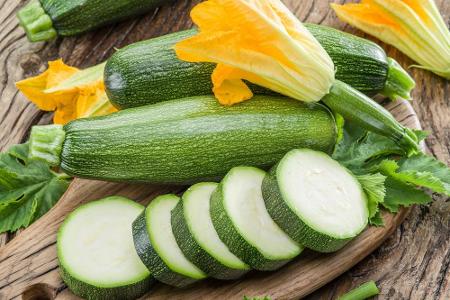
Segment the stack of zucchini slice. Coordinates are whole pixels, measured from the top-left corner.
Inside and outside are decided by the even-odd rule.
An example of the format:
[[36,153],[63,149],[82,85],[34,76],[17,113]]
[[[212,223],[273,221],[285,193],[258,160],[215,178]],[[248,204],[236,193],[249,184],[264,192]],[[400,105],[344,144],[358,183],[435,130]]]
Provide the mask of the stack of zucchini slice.
[[112,197],[86,204],[70,214],[62,226],[58,235],[58,252],[63,278],[73,292],[88,299],[122,299],[139,296],[149,288],[152,278],[176,287],[183,287],[207,277],[228,280],[240,277],[252,269],[261,270],[276,270],[300,254],[305,247],[320,252],[331,252],[340,249],[366,227],[368,220],[368,209],[366,196],[357,179],[346,169],[323,152],[306,149],[297,149],[289,152],[268,173],[258,168],[242,166],[231,169],[220,183],[204,182],[193,185],[180,197],[170,194],[157,197],[145,208],[127,199]]

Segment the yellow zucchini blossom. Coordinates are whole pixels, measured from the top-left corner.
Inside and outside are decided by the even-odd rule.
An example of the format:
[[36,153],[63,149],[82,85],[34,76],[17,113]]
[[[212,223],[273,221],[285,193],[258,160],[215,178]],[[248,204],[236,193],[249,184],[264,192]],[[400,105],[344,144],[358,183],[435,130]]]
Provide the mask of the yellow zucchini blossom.
[[32,102],[37,105],[39,109],[47,111],[55,111],[54,120],[54,124],[65,124],[70,121],[79,118],[109,114],[116,111],[107,98],[103,81],[103,74],[104,64],[97,65],[93,67],[82,70],[66,65],[60,60],[49,62],[49,68],[40,75],[23,80],[16,83],[17,88]]
[[450,79],[450,33],[433,0],[363,0],[359,3],[350,3],[342,5],[335,4],[331,4],[338,17],[342,20],[363,31],[376,37],[382,41],[397,48],[421,65],[419,66],[414,66],[429,70],[447,79]]
[[319,101],[322,97],[328,93],[334,81],[334,66],[330,57],[318,42],[280,0],[209,0],[196,5],[191,12],[192,21],[199,27],[199,34],[175,44],[175,51],[180,59],[191,62],[205,62],[218,63],[212,75],[213,92],[221,104],[230,105],[252,98],[252,92],[243,80],[248,81],[302,101],[309,102]]

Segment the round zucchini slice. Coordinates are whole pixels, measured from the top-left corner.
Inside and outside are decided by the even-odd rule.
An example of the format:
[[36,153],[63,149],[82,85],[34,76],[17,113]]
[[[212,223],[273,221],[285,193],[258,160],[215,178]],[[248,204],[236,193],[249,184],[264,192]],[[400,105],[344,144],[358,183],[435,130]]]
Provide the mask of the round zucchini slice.
[[261,185],[266,173],[259,169],[252,167],[235,167],[227,174],[211,197],[211,215],[214,226],[221,240],[226,244],[230,251],[251,267],[258,270],[274,270],[285,264],[300,253],[304,248],[290,238],[271,218],[266,209],[261,190]]
[[306,247],[319,252],[332,252],[339,249],[356,236],[365,228],[368,222],[368,205],[366,196],[358,180],[344,167],[324,153],[307,149],[295,149],[286,154],[284,158],[273,168],[264,180],[262,190],[267,209],[273,220],[293,239]]
[[241,276],[250,270],[249,266],[234,255],[220,239],[213,225],[210,214],[210,197],[217,187],[218,183],[208,182],[204,182],[193,185],[183,194],[182,199],[172,212],[172,222],[173,232],[179,246],[187,258],[198,266],[210,276],[219,279],[235,279]]
[[131,229],[132,222],[144,210],[143,206],[131,200],[122,197],[114,196],[91,202],[81,206],[69,214],[59,230],[57,238],[57,250],[62,278],[72,292],[81,297],[88,299],[134,299],[142,295],[149,290],[153,280],[148,270],[138,257],[134,248]]
[[166,284],[178,287],[183,287],[206,277],[205,273],[187,259],[179,247],[173,233],[171,223],[171,212],[180,200],[178,196],[170,194],[156,197],[148,206],[145,211],[133,222],[133,237],[136,250],[140,258],[150,271],[153,277]]

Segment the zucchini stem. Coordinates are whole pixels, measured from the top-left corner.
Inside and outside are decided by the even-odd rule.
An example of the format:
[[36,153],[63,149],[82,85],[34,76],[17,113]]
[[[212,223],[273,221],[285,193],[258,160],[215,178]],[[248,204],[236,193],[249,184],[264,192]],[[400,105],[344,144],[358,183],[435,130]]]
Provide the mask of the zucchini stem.
[[420,152],[418,142],[418,138],[412,130],[403,126],[385,109],[380,105],[360,92],[340,81],[336,80],[329,93],[322,100],[333,112],[342,115],[345,120],[356,123],[363,128],[369,131],[382,135],[391,139],[400,145],[408,156],[415,154]]
[[394,101],[400,98],[407,100],[411,100],[411,91],[415,86],[415,82],[413,78],[408,74],[406,70],[401,67],[394,59],[388,57],[388,66],[389,64],[388,74],[385,86],[381,92],[381,94],[389,98]]
[[31,159],[44,161],[51,166],[60,166],[60,156],[65,138],[65,132],[62,125],[52,124],[54,125],[33,126],[30,136],[29,140],[30,144],[29,153],[29,158]]
[[380,292],[374,281],[369,281],[352,290],[345,294],[339,297],[338,300],[364,300],[379,294]]
[[57,36],[57,33],[53,26],[53,23],[50,17],[45,11],[38,0],[32,0],[26,5],[18,11],[17,16],[19,20],[19,24],[23,27],[27,35],[28,39],[32,42],[43,41],[47,41],[52,39]]

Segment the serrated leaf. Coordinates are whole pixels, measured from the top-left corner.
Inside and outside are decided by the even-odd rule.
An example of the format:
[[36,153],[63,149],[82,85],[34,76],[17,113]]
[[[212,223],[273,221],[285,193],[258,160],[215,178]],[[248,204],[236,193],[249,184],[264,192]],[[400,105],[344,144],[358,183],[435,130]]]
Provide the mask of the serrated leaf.
[[386,195],[384,201],[381,205],[393,213],[398,212],[400,206],[408,207],[415,204],[427,204],[432,201],[432,198],[423,191],[413,186],[403,182],[388,177],[385,182],[386,191]]
[[356,174],[364,174],[367,167],[366,165],[372,161],[381,157],[387,157],[395,154],[399,155],[403,153],[403,151],[401,147],[391,140],[380,135],[362,130],[357,127],[346,125],[344,133],[344,138],[336,146],[332,157]]
[[[433,170],[433,166],[428,167],[421,165],[414,164],[413,162],[409,162],[409,158],[405,158],[402,165],[406,167],[401,168],[397,162],[393,160],[385,160],[380,163],[378,167],[378,170],[385,175],[389,176],[399,181],[417,186],[423,187],[442,194],[450,195],[450,190],[446,190],[446,183],[432,173],[427,170]],[[445,175],[443,174],[437,174],[440,175]],[[444,168],[448,169],[447,167]],[[448,183],[447,186],[448,189]]]
[[384,201],[385,193],[385,188],[384,184],[386,177],[379,173],[372,174],[358,175],[356,177],[360,183],[364,191],[367,196],[369,213],[369,221],[376,216],[379,210],[378,208],[380,203]]
[[381,212],[378,210],[375,215],[371,218],[369,220],[369,224],[373,226],[381,227],[384,226],[384,221],[381,215]]
[[47,212],[59,199],[68,187],[70,181],[68,176],[64,174],[58,174],[52,171],[48,165],[43,162],[39,161],[28,160],[28,144],[14,145],[6,152],[0,154],[0,232],[10,231],[14,231],[22,227],[26,227]]
[[406,158],[402,158],[399,162],[399,172],[412,172],[418,170],[422,172],[427,172],[431,174],[441,182],[442,191],[434,190],[436,191],[450,196],[450,168],[446,165],[433,157],[423,154],[419,154]]

